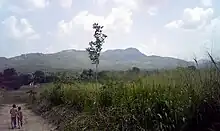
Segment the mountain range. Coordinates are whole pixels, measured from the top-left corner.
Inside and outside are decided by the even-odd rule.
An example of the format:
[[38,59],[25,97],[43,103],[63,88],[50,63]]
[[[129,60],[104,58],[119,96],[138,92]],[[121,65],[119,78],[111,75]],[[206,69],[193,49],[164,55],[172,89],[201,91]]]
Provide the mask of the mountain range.
[[[33,53],[27,54],[23,54],[19,56],[8,58],[0,57],[0,70],[7,68],[12,67],[22,72],[31,72],[37,70],[50,70],[55,69],[53,70],[65,69],[78,70],[90,68],[94,67],[88,57],[88,53],[86,51],[71,49],[73,50],[66,50],[59,52],[51,54]],[[190,62],[183,60],[170,57],[151,56],[147,56],[139,51],[138,49],[134,48],[128,48],[126,49],[122,49],[108,50],[101,53],[99,69],[102,70],[126,70],[131,68],[135,66],[141,69],[160,69],[164,68],[168,69],[175,68],[179,66],[185,67],[193,64]]]

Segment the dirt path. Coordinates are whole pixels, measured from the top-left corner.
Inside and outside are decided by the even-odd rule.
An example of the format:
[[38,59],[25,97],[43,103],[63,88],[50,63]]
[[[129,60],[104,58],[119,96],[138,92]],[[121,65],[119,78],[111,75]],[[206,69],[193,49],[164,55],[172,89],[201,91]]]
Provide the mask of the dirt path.
[[[14,129],[16,131],[55,131],[52,126],[53,125],[48,124],[44,119],[39,116],[35,115],[31,110],[27,109],[24,104],[17,104],[19,107],[20,105],[23,110],[24,120],[23,118],[24,123],[23,127],[20,129]],[[0,131],[12,131],[13,129],[10,129],[10,120],[9,111],[12,105],[6,104],[5,104],[0,107]]]

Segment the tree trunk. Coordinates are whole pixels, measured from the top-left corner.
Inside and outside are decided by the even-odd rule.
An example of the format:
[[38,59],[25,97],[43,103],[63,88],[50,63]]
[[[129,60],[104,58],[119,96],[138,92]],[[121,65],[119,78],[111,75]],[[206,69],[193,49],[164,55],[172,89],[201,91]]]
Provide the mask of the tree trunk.
[[96,63],[95,71],[95,75],[96,83],[98,83],[97,70],[98,72],[98,64]]

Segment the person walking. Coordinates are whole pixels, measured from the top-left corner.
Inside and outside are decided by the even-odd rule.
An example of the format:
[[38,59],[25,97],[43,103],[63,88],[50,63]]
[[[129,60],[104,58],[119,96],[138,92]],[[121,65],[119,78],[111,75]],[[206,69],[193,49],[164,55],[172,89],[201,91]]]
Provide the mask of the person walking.
[[23,114],[21,110],[21,107],[18,107],[17,117],[18,123],[18,128],[20,129],[23,125]]
[[14,103],[12,107],[10,110],[11,119],[11,123],[12,129],[16,128],[16,123],[17,111],[16,106]]

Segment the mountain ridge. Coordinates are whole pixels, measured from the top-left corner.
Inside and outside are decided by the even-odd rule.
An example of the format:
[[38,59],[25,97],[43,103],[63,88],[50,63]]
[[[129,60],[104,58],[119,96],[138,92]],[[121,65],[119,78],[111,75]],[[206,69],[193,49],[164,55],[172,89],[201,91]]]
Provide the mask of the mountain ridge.
[[[87,52],[83,50],[78,50],[73,49],[69,50],[64,50],[59,52],[47,54],[39,53],[30,53],[24,54],[17,56],[8,58],[4,57],[0,57],[0,68],[1,70],[7,67],[20,68],[32,68],[29,70],[33,70],[41,68],[50,69],[50,68],[57,69],[76,69],[93,68],[92,64],[88,57],[88,53]],[[178,66],[188,66],[192,63],[184,60],[171,57],[164,57],[152,55],[153,56],[148,56],[138,50],[139,49],[133,48],[128,48],[126,49],[118,49],[108,50],[101,53],[100,60],[100,70],[126,70],[130,68],[135,66],[140,68],[143,69],[156,69],[167,68],[165,69],[175,68]]]

